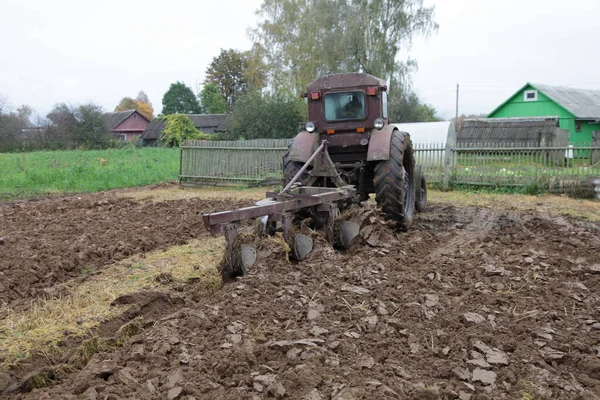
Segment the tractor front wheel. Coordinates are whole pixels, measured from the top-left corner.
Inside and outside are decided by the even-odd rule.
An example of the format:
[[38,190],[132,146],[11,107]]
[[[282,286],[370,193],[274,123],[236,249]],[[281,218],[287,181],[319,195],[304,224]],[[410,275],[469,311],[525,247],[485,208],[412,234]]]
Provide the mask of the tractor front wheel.
[[376,201],[383,211],[385,219],[395,221],[400,230],[407,231],[412,224],[415,206],[415,167],[412,143],[408,134],[404,132],[394,131],[391,140],[389,159],[377,163],[374,169],[374,184],[376,195]]

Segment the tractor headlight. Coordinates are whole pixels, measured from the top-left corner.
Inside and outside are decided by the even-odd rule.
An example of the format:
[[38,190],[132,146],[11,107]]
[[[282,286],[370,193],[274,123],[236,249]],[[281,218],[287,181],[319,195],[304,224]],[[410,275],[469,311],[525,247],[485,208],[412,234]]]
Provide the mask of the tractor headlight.
[[374,120],[374,125],[376,129],[382,129],[384,126],[384,120],[382,118],[378,118]]
[[315,123],[311,121],[307,122],[306,121],[305,127],[306,131],[310,132],[311,133],[315,131],[316,127]]

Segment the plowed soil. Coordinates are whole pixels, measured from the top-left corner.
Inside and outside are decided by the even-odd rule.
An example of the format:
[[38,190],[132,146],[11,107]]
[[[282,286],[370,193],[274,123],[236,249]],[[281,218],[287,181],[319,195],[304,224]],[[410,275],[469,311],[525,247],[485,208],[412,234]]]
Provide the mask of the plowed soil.
[[[122,300],[152,311],[144,314],[146,330],[128,340],[123,347],[96,353],[86,365],[51,376],[51,385],[37,390],[21,383],[26,377],[17,369],[0,374],[13,390],[8,397],[31,399],[148,399],[251,399],[274,398],[305,399],[600,399],[600,226],[585,220],[529,211],[516,211],[435,203],[418,215],[412,230],[406,233],[393,232],[371,205],[363,207],[361,235],[346,253],[333,249],[317,232],[315,249],[306,261],[287,263],[284,252],[271,244],[261,249],[259,261],[246,276],[226,284],[215,295],[198,294],[193,284],[164,295],[143,291]],[[17,304],[80,272],[80,260],[97,267],[136,252],[179,243],[204,234],[200,213],[233,207],[237,203],[195,200],[144,203],[92,194],[80,200],[74,197],[0,205],[4,242],[0,247],[2,299]]]
[[239,207],[250,204],[249,200],[226,202],[214,200],[181,200],[166,202],[138,202],[117,196],[118,190],[98,194],[58,197],[39,200],[0,204],[0,300],[16,310],[28,306],[33,298],[54,293],[56,285],[85,272],[93,272],[96,268],[138,253],[185,243],[192,238],[207,234],[202,221],[202,213],[221,210],[225,207]]

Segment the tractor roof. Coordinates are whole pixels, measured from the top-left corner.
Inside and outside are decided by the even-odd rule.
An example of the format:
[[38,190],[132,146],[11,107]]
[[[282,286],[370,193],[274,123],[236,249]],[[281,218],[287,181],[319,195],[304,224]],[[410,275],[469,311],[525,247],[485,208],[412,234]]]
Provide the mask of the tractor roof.
[[335,74],[325,75],[313,81],[307,85],[307,91],[309,92],[313,90],[326,89],[333,89],[349,87],[364,86],[374,85],[381,86],[385,86],[386,82],[369,74],[363,73],[346,73],[342,74]]

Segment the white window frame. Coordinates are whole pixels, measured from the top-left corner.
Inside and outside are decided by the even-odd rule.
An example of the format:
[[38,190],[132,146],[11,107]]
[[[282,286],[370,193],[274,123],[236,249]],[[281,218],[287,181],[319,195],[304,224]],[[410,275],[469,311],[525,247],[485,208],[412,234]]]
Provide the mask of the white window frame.
[[[527,102],[537,101],[538,99],[538,91],[536,90],[528,90],[524,91],[524,101]],[[534,97],[532,98],[528,98],[528,94],[534,94]]]

